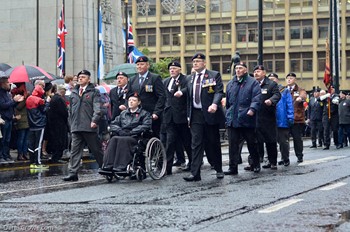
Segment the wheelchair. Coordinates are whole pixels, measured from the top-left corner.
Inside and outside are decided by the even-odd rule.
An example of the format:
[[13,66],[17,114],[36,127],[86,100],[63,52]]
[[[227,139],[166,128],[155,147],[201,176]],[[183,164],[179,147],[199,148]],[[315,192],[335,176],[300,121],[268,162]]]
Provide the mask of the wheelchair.
[[156,137],[151,137],[151,132],[147,132],[142,134],[138,140],[137,144],[134,149],[132,162],[127,165],[126,171],[118,172],[114,170],[110,172],[103,171],[99,171],[100,174],[105,176],[106,179],[109,183],[113,181],[113,179],[121,180],[127,177],[141,181],[146,178],[146,173],[154,180],[159,180],[165,175],[166,171],[167,161],[165,149],[161,141]]

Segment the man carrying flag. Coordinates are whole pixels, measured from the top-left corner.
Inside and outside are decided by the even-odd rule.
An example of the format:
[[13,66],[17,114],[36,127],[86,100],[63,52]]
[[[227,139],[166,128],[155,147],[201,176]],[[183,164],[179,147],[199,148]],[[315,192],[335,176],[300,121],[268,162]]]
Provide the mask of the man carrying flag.
[[59,75],[60,77],[64,77],[65,73],[65,35],[67,34],[67,30],[65,25],[64,2],[62,2],[62,7],[58,24],[57,42],[58,50],[58,55],[57,66],[60,70],[60,74]]

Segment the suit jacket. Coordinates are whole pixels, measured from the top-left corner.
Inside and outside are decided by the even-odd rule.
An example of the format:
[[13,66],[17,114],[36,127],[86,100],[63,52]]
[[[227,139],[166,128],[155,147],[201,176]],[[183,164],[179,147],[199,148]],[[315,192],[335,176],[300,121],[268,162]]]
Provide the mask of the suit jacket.
[[161,78],[158,74],[154,74],[149,71],[146,78],[143,82],[140,88],[139,81],[139,74],[132,78],[130,82],[131,89],[133,93],[137,92],[141,98],[141,102],[142,108],[149,112],[151,114],[155,114],[160,117],[164,109],[165,101],[166,97],[165,88]]
[[111,89],[110,94],[111,108],[112,112],[112,116],[111,120],[112,122],[115,118],[115,117],[120,115],[121,111],[119,108],[120,105],[125,105],[127,108],[127,100],[129,96],[133,94],[132,90],[131,92],[130,90],[130,86],[128,83],[127,86],[124,88],[124,92],[120,92],[122,93],[118,94],[118,87]]
[[[261,85],[260,84],[261,89],[260,108],[258,111],[258,127],[267,127],[276,126],[276,106],[278,102],[281,98],[281,94],[278,87],[277,83],[265,77]],[[269,99],[270,101],[271,99],[272,105],[270,106],[266,105],[264,102]]]
[[[163,118],[163,123],[169,124],[167,123],[173,122],[177,124],[187,123],[187,93],[188,95],[187,86],[188,81],[187,77],[182,74],[181,73],[178,79],[178,84],[174,90],[170,92],[168,89],[169,82],[170,84],[171,77],[168,77],[168,78],[164,80],[164,84],[166,91],[166,100]],[[175,98],[174,93],[179,90],[184,94],[180,97],[176,97]]]
[[308,112],[308,119],[310,119],[312,121],[322,121],[323,107],[323,103],[317,100],[317,98],[311,97],[309,101],[308,109],[307,114]]
[[[207,69],[204,74],[203,78],[202,86],[200,95],[201,97],[202,110],[205,121],[210,125],[220,124],[220,120],[224,120],[224,116],[221,103],[222,98],[223,94],[223,85],[220,72],[209,70]],[[187,115],[189,123],[191,123],[191,119],[193,107],[193,93],[194,95],[193,85],[195,78],[195,74],[190,75],[190,80],[187,85],[188,87],[188,94]],[[217,111],[214,113],[209,113],[208,110],[209,106],[213,103],[217,105]],[[212,86],[207,86],[203,85],[207,81],[213,84]]]

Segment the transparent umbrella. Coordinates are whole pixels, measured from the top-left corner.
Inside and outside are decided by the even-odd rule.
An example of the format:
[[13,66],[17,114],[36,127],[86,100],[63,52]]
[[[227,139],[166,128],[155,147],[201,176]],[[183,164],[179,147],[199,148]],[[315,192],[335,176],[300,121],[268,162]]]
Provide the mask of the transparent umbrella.
[[104,79],[106,80],[115,79],[115,77],[118,72],[122,72],[126,73],[129,77],[130,78],[135,76],[137,72],[136,65],[137,64],[124,63],[126,64],[121,64],[116,66],[108,73]]

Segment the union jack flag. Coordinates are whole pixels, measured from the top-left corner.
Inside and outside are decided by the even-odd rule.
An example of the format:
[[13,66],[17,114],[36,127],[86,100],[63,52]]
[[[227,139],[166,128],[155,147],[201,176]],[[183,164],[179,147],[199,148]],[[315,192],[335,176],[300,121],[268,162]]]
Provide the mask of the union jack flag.
[[140,56],[143,56],[143,53],[140,52],[135,45],[134,39],[133,38],[133,34],[132,25],[130,21],[130,19],[128,16],[128,29],[127,27],[128,35],[127,33],[128,38],[127,42],[128,46],[127,50],[128,54],[128,63],[135,63],[136,59]]
[[67,31],[64,20],[65,20],[64,9],[64,4],[62,1],[62,7],[58,23],[57,43],[58,49],[58,55],[57,66],[60,70],[60,72],[59,76],[62,77],[65,75],[65,36],[67,33]]

